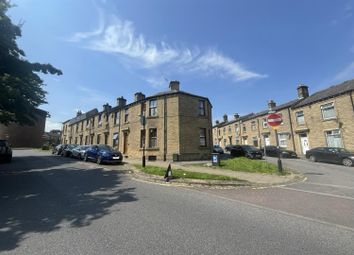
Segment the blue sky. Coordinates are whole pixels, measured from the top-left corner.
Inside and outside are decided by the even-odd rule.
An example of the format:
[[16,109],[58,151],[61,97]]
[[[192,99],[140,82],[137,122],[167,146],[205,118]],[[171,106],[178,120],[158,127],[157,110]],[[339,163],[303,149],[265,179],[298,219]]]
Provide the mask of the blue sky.
[[100,110],[105,102],[115,105],[116,97],[123,96],[131,103],[135,92],[140,91],[148,95],[167,90],[169,80],[179,80],[184,91],[208,97],[213,105],[213,120],[221,119],[223,114],[245,114],[265,109],[269,98],[280,104],[296,98],[296,88],[299,83],[308,84],[311,93],[354,77],[354,1],[328,0],[270,0],[266,1],[246,0],[213,1],[209,0],[131,0],[127,1],[119,0],[12,0],[17,6],[9,10],[9,14],[14,23],[24,22],[22,29],[23,35],[17,42],[25,50],[28,60],[52,64],[63,71],[63,76],[42,76],[46,84],[48,104],[40,106],[51,113],[51,118],[47,120],[46,130],[60,127],[59,123],[73,117],[78,109],[86,111],[96,107]]

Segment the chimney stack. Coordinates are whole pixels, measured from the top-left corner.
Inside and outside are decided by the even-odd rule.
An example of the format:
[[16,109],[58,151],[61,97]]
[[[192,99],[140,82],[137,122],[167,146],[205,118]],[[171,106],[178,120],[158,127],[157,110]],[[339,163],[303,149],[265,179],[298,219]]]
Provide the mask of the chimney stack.
[[226,114],[223,115],[223,120],[224,122],[228,122],[228,115]]
[[107,103],[103,105],[103,111],[108,112],[110,111],[112,107]]
[[308,86],[307,86],[303,84],[299,84],[297,88],[298,98],[299,99],[303,99],[309,97],[309,91]]
[[269,100],[268,103],[268,109],[269,111],[273,111],[276,106],[276,104],[273,100]]
[[126,99],[123,98],[125,97],[120,96],[122,97],[118,97],[117,100],[117,106],[122,107],[124,107],[126,104]]
[[180,89],[180,82],[178,81],[171,81],[169,85],[170,90],[173,91],[179,91]]
[[217,120],[215,122],[217,126],[220,122],[218,121],[220,120]]
[[234,117],[235,120],[239,118],[240,117],[238,113],[236,113],[235,112]]
[[80,110],[78,110],[76,116],[78,116],[82,115],[82,111]]
[[137,92],[136,94],[135,92],[134,99],[135,97],[135,102],[145,99],[145,95],[143,93],[139,92]]

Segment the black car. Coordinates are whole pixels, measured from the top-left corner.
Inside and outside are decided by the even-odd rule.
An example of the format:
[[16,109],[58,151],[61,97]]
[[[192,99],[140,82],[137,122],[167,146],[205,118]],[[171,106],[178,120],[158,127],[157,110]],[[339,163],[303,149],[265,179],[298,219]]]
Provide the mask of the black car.
[[[277,146],[265,146],[265,155],[271,157],[278,157],[278,156],[280,152],[280,156],[284,158],[297,158],[297,156],[296,152],[290,150],[286,150],[282,148],[278,148]],[[261,151],[264,152],[264,148],[262,148]]]
[[225,146],[225,151],[231,152],[231,150],[237,145],[230,145],[232,144]]
[[215,153],[224,154],[224,150],[218,145],[214,145],[213,148],[213,153]]
[[12,158],[12,151],[11,146],[8,142],[7,140],[0,140],[0,160],[4,160],[6,162],[11,162]]
[[350,152],[347,150],[343,148],[331,147],[317,147],[319,148],[314,148],[310,150],[306,151],[306,158],[314,162],[318,161],[323,162],[331,163],[342,164],[349,167],[354,165],[354,153]]
[[262,159],[263,155],[260,149],[257,148],[253,146],[247,145],[234,145],[231,149],[230,153],[232,157],[245,157],[253,159]]
[[61,153],[61,156],[67,157],[71,157],[72,153],[72,151],[75,147],[79,146],[75,144],[70,144],[68,145],[64,148],[63,149]]

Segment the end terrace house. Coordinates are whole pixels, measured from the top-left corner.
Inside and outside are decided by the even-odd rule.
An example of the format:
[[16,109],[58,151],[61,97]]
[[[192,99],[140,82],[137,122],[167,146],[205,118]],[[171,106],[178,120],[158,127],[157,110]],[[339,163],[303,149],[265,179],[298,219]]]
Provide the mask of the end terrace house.
[[[62,136],[62,143],[71,144],[89,145],[96,144],[107,144],[122,152],[125,157],[134,158],[141,158],[144,145],[145,146],[146,156],[148,160],[190,160],[209,159],[212,151],[212,106],[208,98],[188,93],[180,90],[180,83],[177,81],[171,81],[169,85],[169,90],[147,97],[143,93],[139,92],[134,95],[134,102],[127,104],[127,100],[122,97],[117,98],[117,105],[113,107],[108,104],[103,105],[103,109],[99,112],[96,108],[85,113],[78,112],[77,116],[63,123]],[[141,120],[145,118],[145,123]]]

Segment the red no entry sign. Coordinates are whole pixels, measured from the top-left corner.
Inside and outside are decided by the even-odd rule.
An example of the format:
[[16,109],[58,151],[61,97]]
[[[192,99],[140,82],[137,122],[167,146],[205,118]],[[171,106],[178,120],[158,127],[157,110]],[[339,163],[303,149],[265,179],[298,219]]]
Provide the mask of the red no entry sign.
[[268,115],[267,120],[268,125],[273,126],[271,127],[276,127],[280,125],[282,122],[282,117],[281,115],[276,113],[273,113]]

